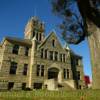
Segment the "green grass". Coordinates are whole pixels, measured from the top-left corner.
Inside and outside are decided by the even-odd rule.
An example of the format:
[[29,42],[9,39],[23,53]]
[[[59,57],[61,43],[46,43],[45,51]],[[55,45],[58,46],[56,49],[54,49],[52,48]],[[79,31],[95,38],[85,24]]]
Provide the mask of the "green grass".
[[33,90],[35,91],[12,91],[4,92],[0,92],[0,100],[100,100],[100,90],[84,90],[68,91],[50,91],[36,90],[37,91]]

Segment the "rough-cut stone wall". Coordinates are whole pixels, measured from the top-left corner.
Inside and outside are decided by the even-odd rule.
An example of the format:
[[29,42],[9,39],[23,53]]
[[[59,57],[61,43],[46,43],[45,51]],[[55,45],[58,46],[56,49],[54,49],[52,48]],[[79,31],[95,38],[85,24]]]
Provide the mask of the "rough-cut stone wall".
[[[81,88],[81,89],[85,88],[85,87],[84,74],[83,68],[83,64],[81,63],[80,65],[76,66],[77,71],[81,72],[80,73],[80,80],[78,80],[78,88]],[[77,75],[77,72],[76,73]],[[82,87],[80,87],[80,86],[81,86]]]
[[[55,36],[56,35],[51,35],[51,37],[49,37],[49,39],[45,42],[47,43],[43,43],[45,44],[39,48],[37,48],[37,50],[34,56],[35,56],[34,60],[34,64],[32,70],[32,77],[33,75],[32,80],[32,86],[34,82],[35,82],[39,83],[38,82],[43,83],[45,82],[43,81],[48,79],[48,69],[54,67],[60,69],[62,76],[61,74],[62,78],[62,82],[64,80],[63,75],[63,71],[64,67],[66,70],[68,68],[70,71],[70,79],[72,79],[72,73],[71,69],[70,56],[67,56],[68,54],[65,49],[62,48],[57,39]],[[42,65],[44,65],[44,69],[45,73],[44,71],[44,77],[38,76],[36,76],[36,70],[37,64]],[[58,61],[50,60],[49,57],[49,51],[53,51],[56,52],[54,51],[58,52]],[[47,53],[48,51],[47,55],[47,59],[43,58],[41,58],[41,51],[42,47],[45,51],[47,48]],[[64,59],[66,59],[66,63],[60,61],[59,54],[61,53],[66,54],[66,58]],[[52,47],[52,40],[55,39],[56,43],[55,47]]]
[[[40,83],[44,84],[45,80],[49,79],[48,78],[48,72],[49,68],[57,68],[59,70],[58,77],[58,82],[62,84],[66,84],[63,82],[69,82],[69,83],[73,81],[73,73],[72,69],[73,70],[71,66],[71,56],[69,52],[71,51],[67,50],[61,46],[55,34],[51,34],[49,38],[44,42],[44,44],[40,46],[36,45],[36,40],[31,40],[33,41],[32,43],[33,47],[29,49],[29,55],[27,56],[25,56],[25,46],[20,44],[18,44],[19,46],[19,50],[18,55],[14,54],[12,54],[13,47],[15,43],[14,42],[10,42],[7,40],[5,40],[2,46],[3,56],[1,69],[0,74],[0,89],[7,89],[8,87],[8,82],[14,82],[14,86],[13,89],[17,89],[18,90],[22,88],[22,83],[26,83],[26,86],[33,89],[34,87],[33,83]],[[16,75],[11,75],[9,74],[11,62],[13,61],[17,63],[18,63],[17,68]],[[36,70],[37,64],[42,65],[44,65],[44,77],[38,76],[36,74]],[[82,65],[82,61],[80,65],[80,66],[76,66],[76,70],[81,72],[81,80],[79,81],[79,85],[83,86],[83,68],[81,67]],[[50,58],[49,51],[58,52],[58,56],[58,60],[57,61],[48,59]],[[41,58],[41,51],[42,47],[45,51],[46,48],[48,52],[47,55],[47,59],[43,58]],[[23,73],[24,64],[28,64],[28,71],[27,76],[24,76]],[[64,79],[64,72],[63,74],[64,69],[69,69],[69,79]],[[61,62],[60,60],[60,56],[59,55],[62,54],[60,53],[65,54],[65,62]],[[55,40],[55,45],[53,48],[52,44],[52,40]],[[75,84],[73,83],[74,85],[72,87],[76,88]],[[53,57],[55,57],[54,54]],[[70,86],[65,86],[68,87]]]
[[[30,55],[29,53],[29,56],[25,56],[24,54],[25,48],[24,50],[24,46],[18,45],[20,46],[19,50],[19,54],[18,55],[14,54],[12,54],[12,51],[14,43],[11,43],[5,40],[4,44],[3,45],[4,51],[2,63],[0,74],[0,84],[1,82],[0,88],[5,88],[7,89],[8,82],[15,82],[14,87],[15,88],[20,88],[21,90],[22,84],[23,83],[27,83],[28,77],[29,76],[24,76],[23,73],[24,64],[28,64],[28,68],[29,67]],[[17,63],[17,68],[16,75],[11,75],[9,74],[11,62],[13,61]],[[1,86],[3,85],[6,84],[4,85],[6,86]],[[2,84],[3,82],[4,84]]]
[[[72,53],[71,54],[71,64],[73,75],[73,79],[74,79],[76,83],[75,84],[77,88],[81,88],[85,88],[85,84],[84,81],[85,83],[84,78],[84,73],[83,68],[82,57],[79,56]],[[78,72],[80,72],[80,80],[78,80]],[[80,86],[81,86],[82,87],[80,87]]]
[[[14,42],[5,39],[4,43],[3,41],[2,49],[0,45],[0,51],[2,51],[0,54],[2,57],[0,58],[2,63],[1,65],[0,76],[0,89],[7,89],[8,87],[8,83],[10,82],[14,82],[14,86],[13,89],[17,89],[18,90],[22,88],[22,83],[26,83],[26,87],[33,89],[34,87],[34,83],[40,83],[44,84],[46,79],[47,81],[48,79],[48,70],[51,68],[57,68],[59,71],[58,76],[58,80],[57,82],[64,85],[65,86],[69,88],[69,84],[70,82],[72,87],[76,88],[76,85],[73,83],[75,82],[79,83],[79,85],[83,86],[83,67],[79,67],[82,66],[82,62],[81,62],[80,66],[78,66],[74,65],[75,69],[76,68],[75,72],[72,68],[71,61],[71,59],[70,50],[68,50],[62,47],[57,38],[56,34],[53,32],[45,39],[43,43],[40,43],[40,41],[37,41],[36,37],[32,38],[31,35],[32,35],[34,30],[32,28],[31,25],[28,25],[26,31],[30,33],[28,34],[26,34],[25,37],[26,39],[26,37],[31,40],[32,45],[29,49],[29,55],[27,56],[25,56],[25,46],[28,46],[24,44],[19,43],[16,39],[16,42],[12,41]],[[13,75],[9,74],[11,63],[13,61],[17,63],[17,68],[16,75]],[[37,64],[42,65],[44,65],[44,76],[37,76]],[[75,80],[73,77],[73,70],[76,75],[77,73],[76,71],[80,71],[81,75],[81,80],[79,81],[73,81]],[[19,46],[19,51],[17,55],[12,53],[13,48],[14,44],[18,44]],[[47,57],[45,60],[45,57],[41,58],[41,49],[47,50]],[[69,77],[68,79],[64,79],[64,69],[69,69]],[[24,64],[28,64],[27,76],[23,75],[23,72]],[[64,58],[61,62],[60,58],[60,54],[65,54],[65,62],[64,60],[63,62]],[[50,60],[50,55],[49,51],[53,51],[53,60]],[[55,52],[58,52],[58,59],[56,62],[55,59]],[[55,41],[54,45],[54,47],[52,41],[54,40]],[[32,29],[28,29],[29,28],[30,28]],[[30,24],[32,24],[31,22]],[[44,54],[43,56],[45,56]],[[29,30],[31,31],[28,31]],[[43,33],[42,34],[43,36]]]

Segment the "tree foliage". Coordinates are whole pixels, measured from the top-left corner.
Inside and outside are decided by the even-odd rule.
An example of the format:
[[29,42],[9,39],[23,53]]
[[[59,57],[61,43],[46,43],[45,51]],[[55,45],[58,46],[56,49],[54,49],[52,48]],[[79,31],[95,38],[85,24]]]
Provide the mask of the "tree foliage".
[[91,21],[92,22],[98,27],[100,27],[100,0],[51,0],[52,6],[53,10],[52,8],[54,14],[62,18],[62,22],[63,23],[59,24],[59,27],[62,31],[62,35],[65,41],[69,42],[67,43],[72,43],[77,44],[84,40],[85,37],[89,35],[87,31],[87,21]]

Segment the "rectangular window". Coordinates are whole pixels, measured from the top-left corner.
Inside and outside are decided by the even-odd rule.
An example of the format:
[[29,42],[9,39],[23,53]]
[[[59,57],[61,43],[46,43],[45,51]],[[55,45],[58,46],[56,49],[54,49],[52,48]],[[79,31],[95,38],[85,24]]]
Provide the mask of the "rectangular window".
[[22,83],[22,90],[25,90],[26,88],[26,83]]
[[23,75],[27,75],[28,64],[24,64],[24,66]]
[[37,65],[37,69],[36,73],[37,71],[37,76],[39,76],[40,70],[40,65]]
[[65,62],[65,54],[63,54],[63,62]]
[[14,44],[12,53],[14,54],[18,54],[19,49],[19,45],[15,45]]
[[41,49],[41,58],[43,58],[43,51],[45,50]]
[[63,70],[64,79],[66,79],[66,69]]
[[38,41],[38,33],[36,33],[36,38]]
[[44,65],[41,65],[41,76],[44,76]]
[[69,69],[67,69],[67,79],[69,79]]
[[55,61],[59,60],[58,59],[58,52],[55,52]]
[[53,51],[48,52],[50,53],[50,60],[53,60]]
[[17,64],[18,63],[12,62],[11,63],[10,70],[10,74],[16,74]]
[[42,34],[40,33],[39,41],[41,41]]
[[78,65],[78,59],[76,59],[75,62],[76,65]]
[[44,65],[37,65],[37,76],[44,76]]
[[62,54],[60,54],[60,60],[62,63]]
[[52,40],[52,46],[55,47],[55,40]]
[[80,71],[77,71],[77,79],[80,80]]
[[47,48],[45,51],[45,59],[47,59]]
[[25,47],[25,56],[28,56],[29,51],[29,47]]
[[33,30],[33,36],[32,37],[36,36],[35,35],[35,32]]
[[64,69],[64,79],[69,79],[70,75],[69,77],[69,69]]

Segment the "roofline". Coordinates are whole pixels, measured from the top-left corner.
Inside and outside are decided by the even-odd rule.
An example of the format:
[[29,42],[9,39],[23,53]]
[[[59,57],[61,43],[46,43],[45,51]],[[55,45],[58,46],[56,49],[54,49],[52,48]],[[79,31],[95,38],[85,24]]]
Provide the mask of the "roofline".
[[52,34],[53,33],[56,35],[57,39],[59,42],[62,48],[64,49],[62,45],[59,40],[55,30],[53,29],[54,30],[50,31],[48,35],[44,40],[39,46],[39,49],[45,42]]
[[[1,43],[1,46],[4,44],[5,40],[12,42],[13,41],[19,44],[20,43],[22,43],[24,45],[31,46],[31,44],[26,43],[23,41],[17,41],[17,37],[15,41],[14,40],[10,40],[10,38],[15,38],[13,37],[4,37]],[[19,39],[21,39],[20,37]],[[23,38],[22,40],[24,40]]]

